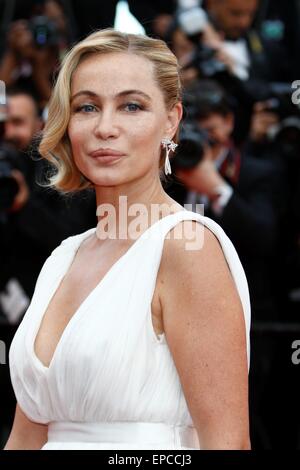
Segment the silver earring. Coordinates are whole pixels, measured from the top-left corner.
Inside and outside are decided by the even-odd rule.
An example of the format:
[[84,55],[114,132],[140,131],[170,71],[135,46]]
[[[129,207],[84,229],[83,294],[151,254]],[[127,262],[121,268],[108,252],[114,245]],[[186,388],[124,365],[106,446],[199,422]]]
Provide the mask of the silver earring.
[[171,167],[170,163],[169,156],[170,151],[173,151],[173,153],[178,145],[172,140],[168,138],[164,138],[161,142],[163,146],[163,148],[166,148],[166,152],[165,165],[164,170],[166,175],[169,174],[171,174]]

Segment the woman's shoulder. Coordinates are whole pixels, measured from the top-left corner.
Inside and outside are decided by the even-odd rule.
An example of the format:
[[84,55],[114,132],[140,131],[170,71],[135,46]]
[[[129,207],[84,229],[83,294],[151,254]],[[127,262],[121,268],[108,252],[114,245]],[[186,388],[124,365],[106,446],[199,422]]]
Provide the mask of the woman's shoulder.
[[72,235],[62,240],[60,244],[52,251],[50,256],[54,256],[65,250],[72,249],[77,246],[91,234],[97,229],[95,228],[91,228],[87,230],[78,234]]
[[[222,296],[226,290],[226,296],[232,300],[237,298],[237,292],[234,288],[234,283],[237,273],[233,266],[234,260],[231,255],[235,253],[224,249],[224,238],[208,226],[207,221],[200,216],[190,220],[181,220],[172,228],[177,229],[180,227],[182,231],[174,232],[174,236],[168,237],[165,241],[161,259],[160,278],[163,282],[164,296],[168,300],[174,291],[174,286],[176,286],[176,291],[180,293],[180,298],[183,305],[194,303],[195,307],[197,303],[196,299],[205,297],[207,300],[216,301],[215,296],[218,290],[222,286]],[[243,271],[241,265],[237,267]]]
[[227,237],[224,232],[224,239],[216,227],[210,223],[212,220],[199,214],[194,214],[179,220],[170,230],[165,242],[162,256],[162,260],[166,266],[170,265],[177,266],[176,272],[184,271],[184,267],[190,268],[196,262],[205,262],[211,260],[213,264],[223,261],[224,255],[221,244]]
[[166,251],[170,250],[174,252],[174,249],[180,253],[184,249],[192,251],[198,251],[203,248],[204,240],[208,249],[214,245],[217,247],[231,242],[226,234],[220,225],[212,219],[203,215],[203,214],[182,208],[182,210],[175,211],[172,218],[166,221],[166,229],[165,236],[166,240],[172,240],[169,244],[167,241],[165,244]]
[[201,214],[189,211],[181,215],[178,220],[171,224],[169,232],[164,242],[162,254],[162,268],[171,273],[175,273],[178,280],[180,279],[194,278],[199,269],[206,271],[207,275],[210,272],[212,276],[215,271],[223,271],[225,277],[229,272],[240,287],[247,294],[248,286],[246,276],[238,254],[233,244],[221,226],[212,219]]
[[168,300],[174,295],[174,286],[176,286],[175,290],[180,296],[176,298],[183,310],[192,305],[196,308],[200,301],[206,298],[208,310],[213,305],[217,305],[219,301],[235,304],[238,309],[242,305],[246,329],[248,358],[250,354],[249,338],[251,314],[248,284],[244,270],[234,246],[220,225],[211,219],[198,213],[193,213],[183,216],[172,228],[179,226],[183,229],[177,233],[182,236],[175,237],[171,236],[165,240],[160,271],[160,276],[164,298]]

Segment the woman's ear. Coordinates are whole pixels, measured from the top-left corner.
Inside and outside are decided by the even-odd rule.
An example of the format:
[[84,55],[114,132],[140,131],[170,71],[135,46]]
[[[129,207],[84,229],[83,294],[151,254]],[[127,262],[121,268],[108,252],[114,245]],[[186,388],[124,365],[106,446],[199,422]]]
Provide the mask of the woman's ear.
[[182,118],[183,112],[183,107],[181,102],[179,102],[174,105],[172,109],[167,112],[167,121],[165,129],[164,136],[168,137],[172,139],[176,133],[177,129]]

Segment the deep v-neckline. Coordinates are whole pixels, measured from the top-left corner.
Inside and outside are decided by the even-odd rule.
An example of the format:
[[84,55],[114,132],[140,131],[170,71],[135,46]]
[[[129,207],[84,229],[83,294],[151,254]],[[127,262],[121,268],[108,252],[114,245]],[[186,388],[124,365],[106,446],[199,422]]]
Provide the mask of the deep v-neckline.
[[86,239],[96,231],[96,227],[85,232],[83,237],[79,235],[79,242],[72,246],[72,255],[62,270],[62,272],[56,280],[54,287],[52,288],[49,296],[42,310],[42,314],[38,318],[36,328],[34,328],[31,344],[31,354],[37,366],[41,369],[46,372],[50,371],[68,332],[71,328],[74,322],[78,319],[79,315],[84,309],[84,307],[100,288],[121,262],[132,252],[134,248],[138,246],[138,242],[146,237],[152,229],[164,220],[170,217],[173,217],[179,213],[186,212],[186,209],[181,210],[163,217],[155,222],[146,229],[126,251],[126,252],[115,261],[102,278],[84,299],[72,315],[67,323],[60,336],[55,348],[51,359],[48,366],[47,366],[40,360],[35,351],[35,342],[42,325],[43,320],[51,302],[62,283],[75,259],[76,255],[85,239]]

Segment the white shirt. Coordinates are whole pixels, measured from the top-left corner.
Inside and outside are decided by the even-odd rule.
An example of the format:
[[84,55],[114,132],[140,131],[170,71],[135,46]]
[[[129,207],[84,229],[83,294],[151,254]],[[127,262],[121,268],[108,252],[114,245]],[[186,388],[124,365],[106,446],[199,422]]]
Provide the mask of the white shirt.
[[233,72],[239,79],[243,80],[247,80],[249,76],[250,58],[245,39],[240,39],[237,41],[224,40],[223,45],[224,50],[234,60],[234,64]]

